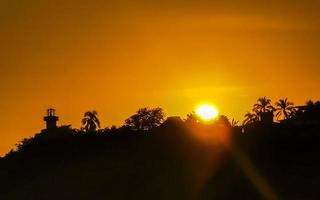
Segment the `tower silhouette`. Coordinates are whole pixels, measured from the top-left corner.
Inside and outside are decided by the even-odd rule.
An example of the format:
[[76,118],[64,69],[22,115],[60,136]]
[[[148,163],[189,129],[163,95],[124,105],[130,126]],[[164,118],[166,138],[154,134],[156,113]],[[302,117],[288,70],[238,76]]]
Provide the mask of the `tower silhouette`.
[[50,107],[47,111],[47,116],[44,117],[44,121],[46,122],[46,129],[53,129],[57,127],[57,121],[60,119],[56,116],[55,115],[55,109],[51,108]]

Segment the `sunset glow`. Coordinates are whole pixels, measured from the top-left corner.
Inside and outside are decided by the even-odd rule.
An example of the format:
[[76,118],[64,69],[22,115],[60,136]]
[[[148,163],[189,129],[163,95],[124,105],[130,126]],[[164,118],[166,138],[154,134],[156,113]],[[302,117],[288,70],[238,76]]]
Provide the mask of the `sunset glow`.
[[247,199],[318,199],[320,194],[316,183],[320,183],[319,168],[320,134],[320,0],[293,1],[287,0],[230,0],[224,1],[204,0],[10,0],[0,0],[0,127],[0,200],[29,199],[63,200],[76,199],[150,199],[157,200],[170,199],[205,200],[218,199],[225,200],[243,197]]
[[209,121],[214,119],[218,117],[219,113],[218,111],[214,106],[210,105],[202,105],[197,108],[196,113],[201,119],[205,121]]
[[73,0],[63,1],[25,1],[3,0],[0,7],[1,17],[0,46],[0,87],[1,91],[0,108],[2,132],[1,134],[0,155],[4,155],[22,138],[33,135],[44,127],[43,116],[47,108],[54,107],[60,118],[58,125],[71,124],[75,128],[80,128],[82,114],[88,110],[97,110],[103,127],[112,125],[121,126],[125,119],[141,107],[162,107],[167,116],[176,115],[184,118],[203,99],[214,100],[223,115],[242,121],[246,112],[251,110],[251,105],[258,97],[266,95],[274,101],[287,97],[297,105],[303,105],[307,99],[319,99],[320,71],[319,51],[320,51],[319,5],[318,1],[220,1],[183,1],[179,0],[163,1],[158,0],[152,1],[101,1],[96,0],[84,1]]

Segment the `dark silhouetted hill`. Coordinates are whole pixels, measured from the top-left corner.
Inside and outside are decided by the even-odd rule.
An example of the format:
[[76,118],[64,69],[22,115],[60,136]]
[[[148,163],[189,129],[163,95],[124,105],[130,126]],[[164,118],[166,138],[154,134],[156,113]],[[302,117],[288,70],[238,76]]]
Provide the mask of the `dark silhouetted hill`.
[[0,160],[0,199],[11,200],[19,199],[29,200],[104,199],[170,199],[174,200],[215,199],[320,199],[320,193],[318,189],[320,162],[319,155],[320,127],[316,125],[305,127],[282,124],[265,125],[257,123],[245,127],[245,134],[240,127],[232,128],[229,124],[219,123],[212,125],[206,125],[184,122],[177,120],[169,120],[157,128],[146,131],[123,128],[87,133],[64,127],[42,132],[29,139],[25,139],[17,146],[17,150],[9,153]]

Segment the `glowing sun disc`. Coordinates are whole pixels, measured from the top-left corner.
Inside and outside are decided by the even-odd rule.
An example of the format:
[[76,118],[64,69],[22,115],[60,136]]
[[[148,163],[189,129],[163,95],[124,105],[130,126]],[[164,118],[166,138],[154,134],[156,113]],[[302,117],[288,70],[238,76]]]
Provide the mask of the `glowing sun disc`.
[[209,121],[214,119],[218,117],[219,113],[217,109],[217,108],[213,107],[215,106],[209,105],[203,105],[199,106],[196,110],[196,113],[201,119],[205,121]]

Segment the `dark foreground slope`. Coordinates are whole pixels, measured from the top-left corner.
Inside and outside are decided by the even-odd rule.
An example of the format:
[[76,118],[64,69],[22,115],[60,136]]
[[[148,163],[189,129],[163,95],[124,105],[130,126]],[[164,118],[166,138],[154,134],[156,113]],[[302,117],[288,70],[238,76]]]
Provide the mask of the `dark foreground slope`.
[[245,134],[238,130],[227,127],[209,127],[191,126],[181,122],[176,122],[165,124],[158,128],[151,131],[135,131],[120,129],[98,134],[84,134],[65,128],[61,128],[39,134],[32,139],[24,141],[17,152],[9,154],[0,160],[0,199],[48,200],[85,199],[212,199],[319,199],[320,193],[317,186],[320,180],[319,171],[319,143],[318,128],[314,127],[309,130],[271,125],[267,126],[259,125],[248,128]]

